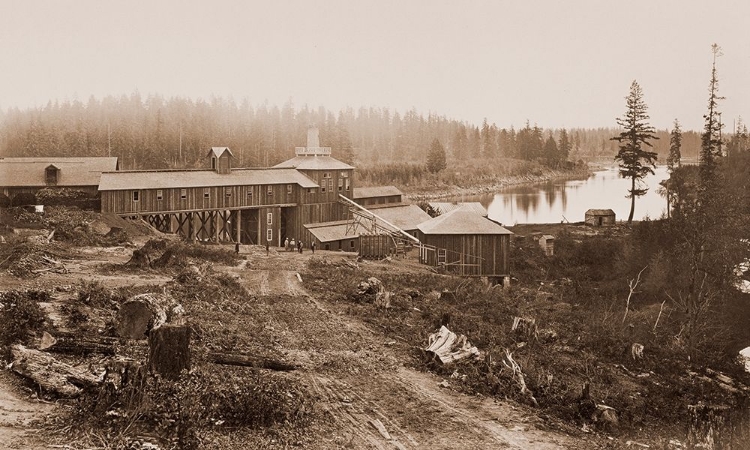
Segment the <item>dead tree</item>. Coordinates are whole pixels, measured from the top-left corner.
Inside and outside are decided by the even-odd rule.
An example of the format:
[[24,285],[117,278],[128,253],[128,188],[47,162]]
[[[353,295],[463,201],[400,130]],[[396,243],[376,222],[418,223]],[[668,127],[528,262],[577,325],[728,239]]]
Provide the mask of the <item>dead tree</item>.
[[51,355],[44,352],[27,348],[21,345],[14,345],[11,350],[13,360],[11,369],[18,374],[30,379],[39,385],[43,390],[65,398],[73,398],[79,396],[83,389],[98,386],[102,380],[88,371],[59,361]]
[[629,281],[629,293],[626,302],[625,310],[622,322],[624,324],[626,320],[629,311],[629,307],[632,295],[634,294],[637,287],[640,282],[642,272],[649,266],[645,266],[638,274],[636,278]]

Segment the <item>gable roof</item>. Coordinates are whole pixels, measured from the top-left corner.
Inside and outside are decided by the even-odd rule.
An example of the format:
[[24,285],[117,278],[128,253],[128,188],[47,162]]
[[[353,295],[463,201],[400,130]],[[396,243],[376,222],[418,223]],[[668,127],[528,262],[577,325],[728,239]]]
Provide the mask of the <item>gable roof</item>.
[[231,151],[228,147],[211,147],[211,148],[207,154],[207,156],[213,155],[214,156],[218,159],[224,152],[228,152],[230,156],[230,157],[234,157],[233,153]]
[[459,235],[470,234],[492,234],[496,235],[513,234],[513,233],[491,220],[478,214],[469,208],[459,208],[434,218],[419,225],[418,228],[423,234],[455,234]]
[[107,171],[116,171],[118,167],[118,157],[5,157],[0,159],[0,185],[8,187],[46,187],[46,169],[52,165],[59,170],[55,187],[95,186],[99,184],[101,173]]
[[414,204],[385,204],[368,206],[367,209],[378,216],[403,230],[408,231],[416,230],[418,225],[431,219],[429,215],[418,206]]
[[275,165],[274,168],[295,168],[301,170],[345,170],[354,169],[354,167],[340,161],[330,156],[296,156],[296,157]]
[[441,213],[439,214],[444,214],[459,208],[464,207],[469,208],[473,210],[478,214],[485,217],[488,215],[487,211],[480,202],[430,202],[429,205],[434,209]]
[[366,187],[354,188],[353,193],[353,198],[357,199],[390,196],[403,195],[403,194],[399,189],[394,186],[374,186],[372,187]]
[[615,215],[615,212],[611,209],[588,209],[585,214],[588,215]]
[[228,174],[220,174],[213,170],[194,170],[132,171],[112,172],[102,173],[99,191],[147,189],[187,188],[219,186],[261,185],[278,184],[297,184],[304,188],[317,188],[317,184],[303,174],[293,169],[236,169]]

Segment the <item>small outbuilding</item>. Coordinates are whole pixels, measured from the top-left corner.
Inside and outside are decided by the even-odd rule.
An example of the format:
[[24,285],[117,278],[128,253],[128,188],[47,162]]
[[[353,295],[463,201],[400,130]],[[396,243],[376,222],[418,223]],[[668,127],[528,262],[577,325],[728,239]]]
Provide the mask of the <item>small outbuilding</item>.
[[593,226],[608,226],[615,225],[616,219],[615,212],[611,209],[588,209],[585,214],[585,224]]
[[554,245],[555,237],[551,235],[543,235],[538,238],[539,245],[545,253],[546,256],[554,256]]
[[432,266],[443,267],[448,271],[463,276],[502,278],[504,282],[510,278],[510,268],[509,257],[511,232],[495,222],[479,214],[471,208],[458,208],[422,223],[418,227],[418,236],[422,244],[419,261]]

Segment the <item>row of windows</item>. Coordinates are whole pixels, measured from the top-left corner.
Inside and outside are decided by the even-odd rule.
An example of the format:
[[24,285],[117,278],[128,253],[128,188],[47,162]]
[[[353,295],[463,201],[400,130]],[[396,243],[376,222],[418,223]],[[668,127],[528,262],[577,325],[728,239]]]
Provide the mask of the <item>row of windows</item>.
[[[132,200],[138,203],[140,195],[140,191],[133,190],[132,193]],[[210,188],[205,188],[204,190],[203,199],[210,199]],[[180,189],[180,196],[183,200],[187,198],[187,189]],[[225,188],[225,196],[228,198],[232,196],[232,188]],[[157,200],[163,200],[163,190],[159,189],[157,192]],[[269,185],[267,188],[267,195],[272,196],[273,194],[273,186]],[[289,184],[287,186],[287,194],[292,194],[293,190],[293,185]],[[247,198],[252,198],[253,194],[252,190],[247,191]],[[310,189],[310,192],[314,192],[314,189]],[[347,184],[347,191],[348,189],[348,182]]]
[[[347,177],[346,179],[339,178],[338,183],[338,191],[350,191],[351,188],[350,181]],[[332,192],[334,189],[333,184],[333,180],[330,178],[326,184],[326,180],[322,180],[320,184],[322,193],[326,192],[327,189]]]

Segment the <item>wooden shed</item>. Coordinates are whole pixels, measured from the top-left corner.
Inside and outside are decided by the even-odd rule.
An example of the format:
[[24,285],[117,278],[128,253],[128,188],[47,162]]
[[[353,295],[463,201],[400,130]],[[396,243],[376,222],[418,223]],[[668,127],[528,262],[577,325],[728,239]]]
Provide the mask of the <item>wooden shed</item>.
[[448,271],[463,276],[473,276],[509,279],[510,273],[509,257],[511,232],[490,219],[482,216],[470,208],[459,208],[418,225],[418,236],[422,244],[420,252],[420,262],[433,266],[443,266]]
[[616,221],[616,217],[615,212],[611,209],[588,209],[585,214],[585,224],[593,226],[608,226],[615,225]]

